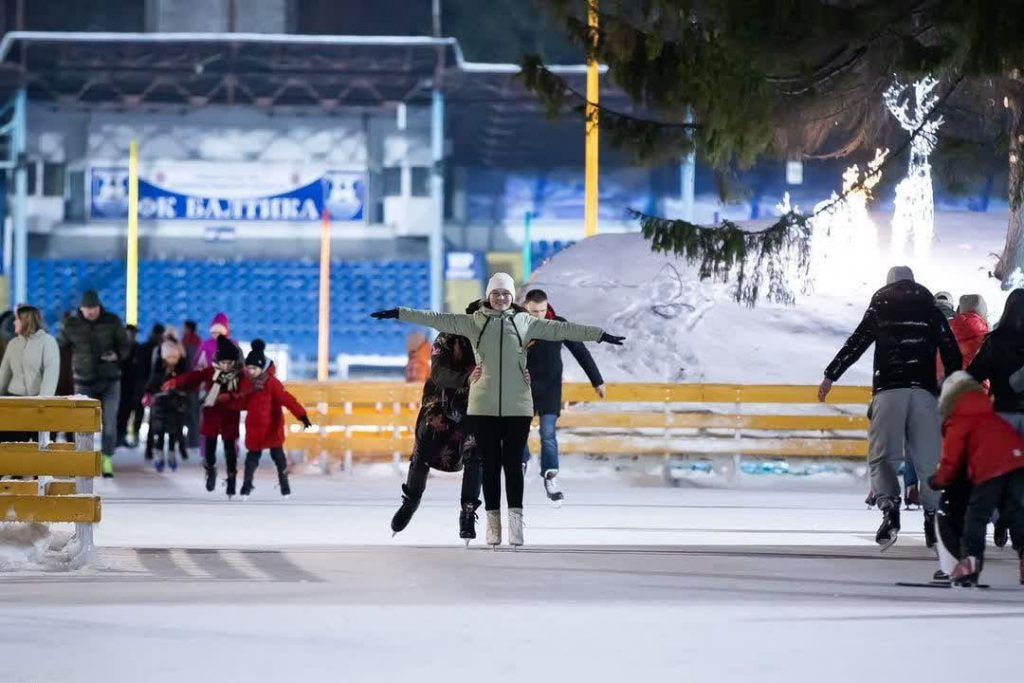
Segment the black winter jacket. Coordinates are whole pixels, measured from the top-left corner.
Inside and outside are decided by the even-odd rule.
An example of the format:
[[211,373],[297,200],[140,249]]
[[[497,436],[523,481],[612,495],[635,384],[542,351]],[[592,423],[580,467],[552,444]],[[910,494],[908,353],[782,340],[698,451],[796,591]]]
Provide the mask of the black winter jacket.
[[[563,373],[562,350],[563,345],[570,351],[584,371],[594,388],[605,383],[592,356],[582,342],[556,342],[537,340],[530,343],[527,354],[527,369],[530,375],[535,415],[560,415],[562,404],[562,391]],[[565,323],[564,318],[555,315],[551,319]]]
[[1024,394],[1018,394],[1010,387],[1009,376],[1024,366],[1024,339],[1014,334],[999,334],[998,328],[992,333],[987,335],[977,354],[966,371],[979,382],[990,381],[990,394],[994,400],[994,407],[997,412],[1024,413]]
[[962,368],[962,355],[945,317],[935,305],[931,292],[926,288],[910,280],[901,280],[885,286],[875,293],[861,322],[823,374],[834,382],[874,343],[873,393],[898,388],[920,387],[937,395],[938,389],[935,361],[936,351],[940,353],[947,376]]
[[[121,362],[130,354],[130,341],[121,320],[115,315],[103,309],[96,321],[88,321],[80,313],[67,319],[58,337],[58,342],[61,347],[71,346],[74,378],[77,383],[88,385],[119,380],[121,375]],[[111,360],[101,360],[102,355],[110,351],[116,352],[118,358]]]

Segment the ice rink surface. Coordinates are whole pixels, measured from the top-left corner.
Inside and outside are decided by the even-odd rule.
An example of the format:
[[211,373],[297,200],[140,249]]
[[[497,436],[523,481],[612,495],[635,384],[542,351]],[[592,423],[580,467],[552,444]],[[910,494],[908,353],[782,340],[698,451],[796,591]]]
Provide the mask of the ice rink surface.
[[665,488],[654,479],[621,474],[563,479],[567,502],[560,510],[549,507],[537,477],[527,479],[525,548],[490,550],[478,540],[468,550],[457,537],[457,478],[431,478],[423,504],[407,531],[392,539],[388,523],[399,500],[399,477],[378,471],[354,476],[297,475],[291,499],[281,500],[265,461],[252,500],[229,502],[202,490],[200,472],[193,462],[172,476],[124,466],[116,480],[98,484],[104,507],[95,562],[73,573],[31,566],[0,573],[0,647],[5,681],[169,681],[625,681],[870,681],[888,678],[937,681],[982,680],[1016,674],[1016,653],[1024,636],[1024,587],[1017,586],[1013,551],[989,548],[984,590],[897,587],[895,581],[925,581],[937,567],[922,541],[920,512],[904,513],[904,532],[895,548],[881,555],[871,541],[879,516],[864,507],[861,481],[750,477],[737,489],[705,482]]

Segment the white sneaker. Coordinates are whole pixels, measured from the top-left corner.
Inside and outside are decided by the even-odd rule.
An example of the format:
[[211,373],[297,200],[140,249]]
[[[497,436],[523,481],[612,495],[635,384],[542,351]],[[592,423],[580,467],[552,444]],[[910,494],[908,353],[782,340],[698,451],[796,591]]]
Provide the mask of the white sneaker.
[[492,546],[497,546],[501,544],[502,539],[501,516],[500,510],[487,510],[487,520],[486,543]]
[[544,480],[544,487],[549,501],[556,507],[560,507],[564,500],[564,495],[559,489],[557,481],[557,471],[552,470],[545,473]]
[[511,508],[509,511],[509,541],[511,546],[518,547],[524,545],[523,530],[523,510],[520,508]]

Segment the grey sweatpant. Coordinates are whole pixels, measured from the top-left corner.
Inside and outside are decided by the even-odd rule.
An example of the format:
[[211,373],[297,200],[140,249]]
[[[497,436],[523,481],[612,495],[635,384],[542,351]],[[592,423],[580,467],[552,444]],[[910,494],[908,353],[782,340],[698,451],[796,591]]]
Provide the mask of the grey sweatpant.
[[910,458],[919,476],[919,488],[922,505],[926,512],[935,512],[939,495],[928,486],[927,480],[937,469],[941,451],[941,424],[936,397],[929,391],[919,388],[899,388],[879,392],[872,399],[869,433],[869,455],[868,460],[872,489],[878,497],[878,504],[883,510],[891,504],[899,505],[901,490],[898,471],[905,458]]

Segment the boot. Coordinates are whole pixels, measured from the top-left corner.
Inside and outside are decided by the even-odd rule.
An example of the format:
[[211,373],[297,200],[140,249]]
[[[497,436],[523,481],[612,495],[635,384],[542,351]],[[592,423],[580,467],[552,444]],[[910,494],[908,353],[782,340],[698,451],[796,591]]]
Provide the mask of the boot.
[[905,504],[907,510],[919,508],[921,505],[919,489],[917,484],[912,484],[905,487],[904,505]]
[[290,496],[290,485],[287,472],[287,462],[286,457],[283,451],[279,451],[271,450],[271,456],[277,469],[280,493],[284,497]]
[[486,541],[488,545],[495,547],[501,544],[502,540],[501,515],[500,510],[487,510],[487,526]]
[[953,585],[967,587],[977,585],[981,567],[981,562],[978,557],[968,556],[961,560],[954,568],[950,578]]
[[206,464],[204,465],[205,473],[205,487],[207,492],[213,492],[216,487],[216,480],[217,472],[216,465]]
[[480,506],[480,501],[473,503],[465,503],[462,508],[459,520],[460,534],[460,538],[466,540],[467,546],[471,540],[476,538],[475,525],[477,517],[476,509]]
[[1005,547],[1008,541],[1008,527],[1001,519],[997,519],[994,525],[993,538],[993,542],[996,547],[1001,548]]
[[518,547],[524,545],[523,532],[523,512],[522,508],[510,508],[508,513],[509,521],[509,542],[511,546]]
[[226,487],[226,494],[229,499],[234,497],[236,493],[236,486],[237,470],[230,470],[227,472]]
[[246,455],[243,474],[243,482],[241,487],[240,494],[243,498],[247,498],[251,493],[253,489],[253,478],[258,465],[260,454],[251,452]]
[[397,534],[405,529],[418,508],[426,485],[426,480],[430,469],[414,460],[410,464],[406,483],[402,485],[403,499],[401,506],[392,518],[391,525],[393,533]]
[[933,574],[932,581],[938,583],[950,583],[950,575],[939,569]]
[[550,470],[544,474],[544,487],[548,498],[555,507],[560,507],[564,500],[564,494],[560,491],[557,479],[557,471]]
[[900,526],[900,504],[898,499],[884,501],[887,505],[883,510],[883,519],[881,524],[876,533],[876,542],[882,551],[886,550],[896,542]]
[[103,478],[114,478],[114,472],[112,460],[112,456],[103,454],[101,457],[101,470]]
[[936,516],[935,512],[924,511],[924,536],[927,549],[928,548],[934,548],[937,542],[936,520]]

